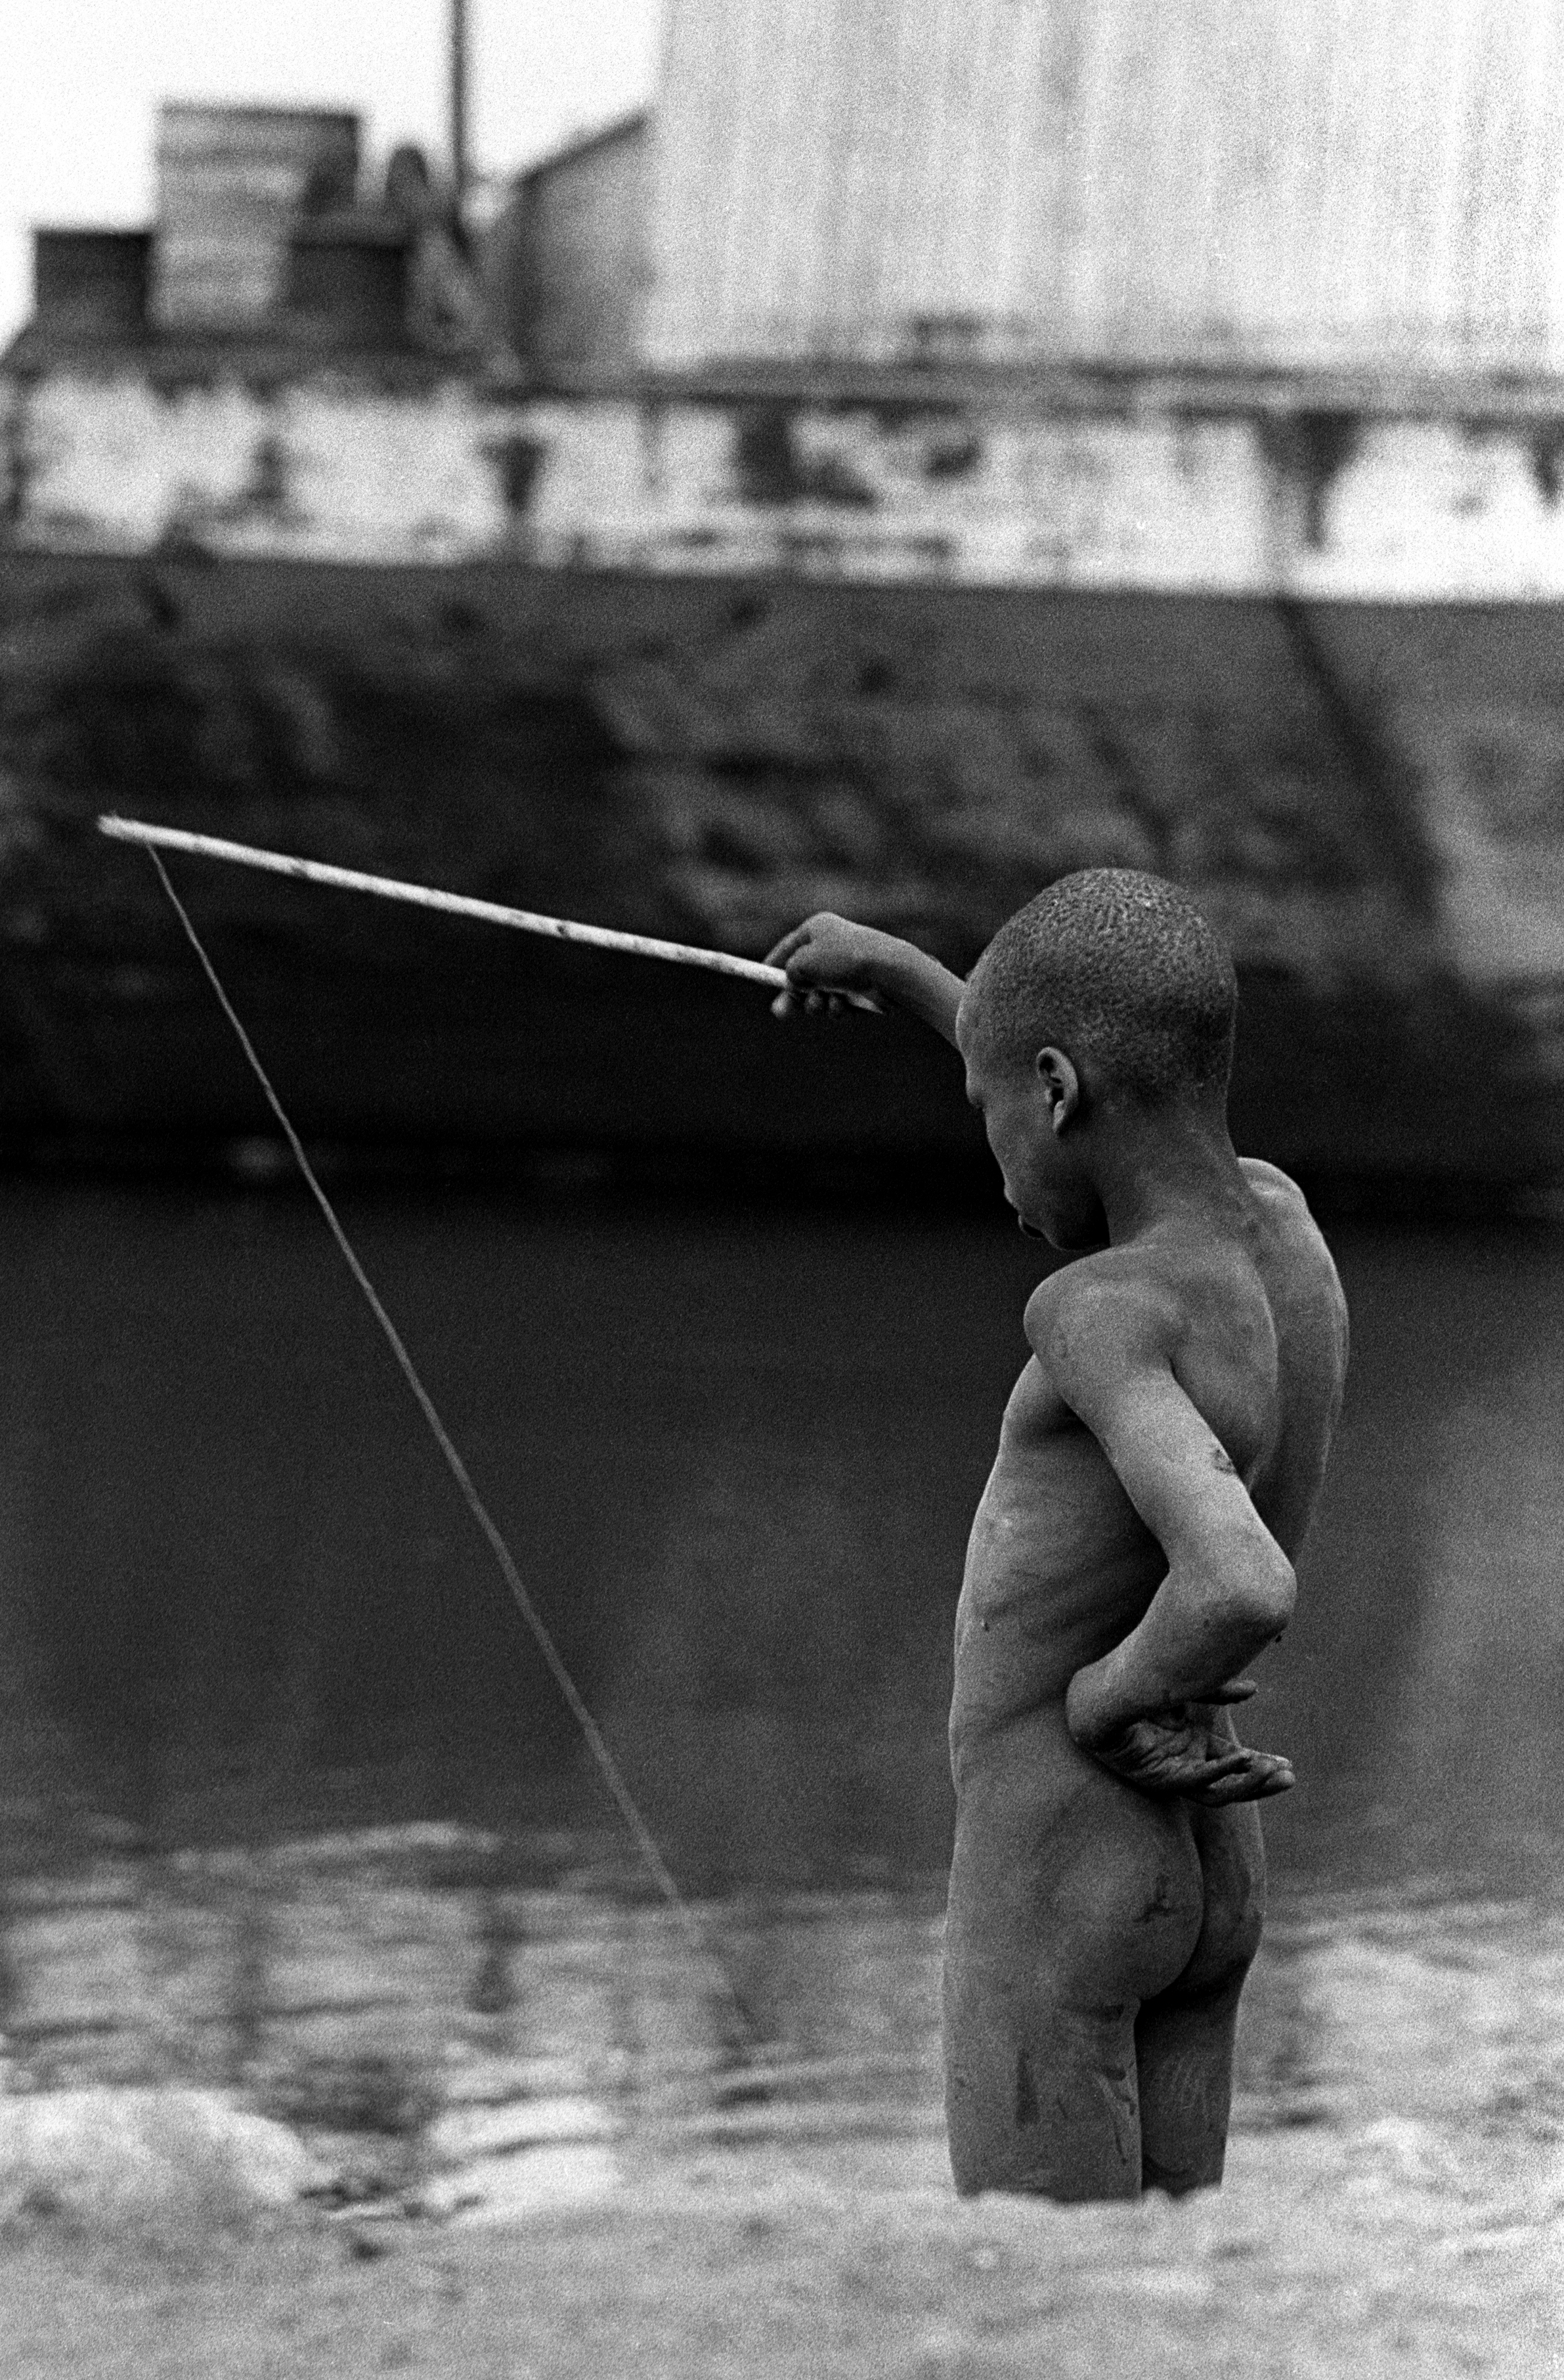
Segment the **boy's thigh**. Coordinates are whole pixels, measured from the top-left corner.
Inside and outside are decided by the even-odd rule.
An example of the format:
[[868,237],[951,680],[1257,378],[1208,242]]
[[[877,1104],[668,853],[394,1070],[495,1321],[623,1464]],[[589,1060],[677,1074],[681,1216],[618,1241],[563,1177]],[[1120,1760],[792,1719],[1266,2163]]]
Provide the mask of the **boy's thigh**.
[[944,1986],[946,2091],[952,2159],[958,2190],[1030,2190],[1061,2199],[1134,2196],[1142,2185],[1134,2027],[1139,2004],[1174,1984],[1189,1964],[1206,1924],[1201,1862],[1186,1812],[1151,1803],[1104,1776],[1071,1801],[1066,1834],[1058,1824],[1037,1864],[998,1856],[999,1829],[958,1824],[947,1916]]
[[1065,2201],[1134,2197],[1142,2184],[1133,1999],[1087,2004],[1071,2001],[1058,1986],[1035,1972],[986,1958],[946,1959],[943,2014],[947,2121],[952,2168],[958,2192],[966,2194],[987,2190],[1025,2192]]
[[1236,2019],[1244,1970],[1222,1982],[1190,1991],[1180,1986],[1142,2007],[1135,2027],[1134,2039],[1144,2186],[1179,2193],[1218,2184],[1222,2177],[1231,2111]]

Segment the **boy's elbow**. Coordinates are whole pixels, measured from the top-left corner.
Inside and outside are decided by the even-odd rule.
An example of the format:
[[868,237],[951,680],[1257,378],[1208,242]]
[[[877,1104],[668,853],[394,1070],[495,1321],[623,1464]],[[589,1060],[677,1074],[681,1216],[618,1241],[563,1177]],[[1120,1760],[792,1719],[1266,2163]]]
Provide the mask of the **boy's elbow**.
[[1274,1541],[1253,1565],[1246,1565],[1240,1593],[1243,1614],[1266,1643],[1282,1633],[1291,1620],[1296,1604],[1297,1586],[1295,1568]]
[[1251,1640],[1257,1649],[1283,1632],[1291,1617],[1296,1600],[1296,1577],[1291,1561],[1262,1524],[1234,1534],[1220,1545],[1208,1545],[1204,1564],[1205,1590],[1203,1598],[1212,1621],[1226,1633]]

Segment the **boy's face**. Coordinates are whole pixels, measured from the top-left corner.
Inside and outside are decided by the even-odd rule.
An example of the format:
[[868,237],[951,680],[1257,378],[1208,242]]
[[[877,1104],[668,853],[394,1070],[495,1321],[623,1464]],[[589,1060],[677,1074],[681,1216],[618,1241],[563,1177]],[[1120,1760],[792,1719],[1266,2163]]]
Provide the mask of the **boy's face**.
[[1024,1231],[1067,1251],[1099,1245],[1107,1235],[1097,1192],[1062,1138],[1057,1123],[1055,1089],[1037,1069],[1000,1060],[986,1045],[964,1000],[957,1017],[956,1042],[965,1063],[967,1098],[982,1117],[988,1144],[1000,1171],[1007,1197]]

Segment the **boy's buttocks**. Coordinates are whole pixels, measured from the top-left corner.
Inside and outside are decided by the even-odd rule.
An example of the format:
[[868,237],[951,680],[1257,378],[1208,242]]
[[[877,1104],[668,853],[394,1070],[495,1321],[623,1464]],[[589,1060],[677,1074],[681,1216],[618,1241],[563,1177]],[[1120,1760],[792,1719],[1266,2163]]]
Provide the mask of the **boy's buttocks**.
[[959,1967],[966,1961],[1012,1962],[1070,1998],[1117,1985],[1137,2001],[1170,1988],[1188,1967],[1205,1923],[1207,1888],[1191,1812],[1177,1801],[1156,1802],[1133,1791],[1078,1751],[1054,1718],[1048,1717],[991,1740],[971,1760],[959,1802],[947,1913],[946,1955]]

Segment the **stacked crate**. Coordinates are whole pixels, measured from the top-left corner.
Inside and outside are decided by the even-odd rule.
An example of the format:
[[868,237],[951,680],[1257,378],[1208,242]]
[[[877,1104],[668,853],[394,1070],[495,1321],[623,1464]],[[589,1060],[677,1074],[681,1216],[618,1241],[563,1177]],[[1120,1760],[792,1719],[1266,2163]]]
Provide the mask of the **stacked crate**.
[[360,128],[357,115],[347,111],[169,103],[160,110],[157,145],[158,224],[152,302],[156,324],[165,330],[242,330],[273,315],[287,292],[289,235],[299,219],[349,207],[356,194]]

